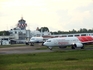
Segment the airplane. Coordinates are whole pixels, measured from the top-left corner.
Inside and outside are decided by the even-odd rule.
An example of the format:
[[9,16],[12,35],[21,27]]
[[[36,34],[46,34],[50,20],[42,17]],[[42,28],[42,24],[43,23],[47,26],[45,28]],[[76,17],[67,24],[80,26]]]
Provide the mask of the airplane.
[[84,49],[84,45],[87,44],[93,43],[93,36],[80,36],[76,37],[63,37],[53,38],[49,39],[45,42],[44,43],[43,45],[47,46],[51,51],[53,47],[66,48],[68,46],[73,46],[71,47],[72,49],[79,48]]
[[25,45],[27,45],[31,44],[29,45],[34,46],[34,43],[42,43],[42,46],[44,42],[43,37],[31,37],[30,41],[25,43],[27,44]]
[[41,31],[41,35],[38,37],[31,37],[30,41],[27,41],[26,44],[27,45],[31,44],[29,45],[34,46],[34,43],[42,43],[42,47],[43,45],[43,44],[46,40],[47,39],[43,38],[42,33],[42,28]]

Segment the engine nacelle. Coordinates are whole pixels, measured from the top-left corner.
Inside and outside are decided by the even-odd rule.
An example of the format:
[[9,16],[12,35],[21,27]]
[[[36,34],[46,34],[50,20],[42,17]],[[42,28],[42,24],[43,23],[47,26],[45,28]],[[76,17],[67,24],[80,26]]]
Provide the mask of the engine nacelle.
[[76,43],[75,46],[78,47],[83,47],[83,44],[81,43]]

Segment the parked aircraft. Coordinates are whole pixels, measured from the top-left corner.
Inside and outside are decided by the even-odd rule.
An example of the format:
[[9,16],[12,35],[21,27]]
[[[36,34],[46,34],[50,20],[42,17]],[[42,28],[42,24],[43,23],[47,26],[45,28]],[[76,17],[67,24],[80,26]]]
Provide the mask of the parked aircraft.
[[93,36],[80,36],[76,37],[66,37],[54,38],[48,39],[45,43],[44,41],[44,45],[48,47],[51,51],[53,47],[57,47],[62,48],[69,46],[73,46],[71,47],[72,49],[79,48],[84,49],[84,44],[86,44],[90,43],[88,44],[93,43]]
[[27,44],[25,45],[27,45],[31,44],[29,45],[34,46],[34,43],[42,43],[43,46],[44,40],[43,42],[43,37],[31,37],[30,41],[25,43]]

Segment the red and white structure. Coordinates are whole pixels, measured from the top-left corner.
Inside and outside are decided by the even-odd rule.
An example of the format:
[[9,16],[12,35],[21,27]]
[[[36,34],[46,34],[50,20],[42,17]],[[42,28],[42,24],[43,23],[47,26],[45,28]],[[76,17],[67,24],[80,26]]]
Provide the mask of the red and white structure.
[[21,17],[21,20],[18,21],[17,27],[18,27],[22,30],[26,29],[27,25],[26,21],[22,18],[24,17]]
[[87,44],[93,44],[93,36],[79,36],[77,37],[60,37],[48,39],[44,44],[44,45],[49,47],[51,49],[54,47],[58,47],[63,48],[68,46],[72,46],[72,49],[79,48],[84,49],[84,45]]

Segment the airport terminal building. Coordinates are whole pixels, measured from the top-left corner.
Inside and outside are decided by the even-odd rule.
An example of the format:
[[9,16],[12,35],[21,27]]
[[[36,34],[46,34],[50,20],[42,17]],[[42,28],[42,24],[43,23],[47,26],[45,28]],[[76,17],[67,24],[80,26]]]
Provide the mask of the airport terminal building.
[[10,35],[13,39],[14,40],[20,43],[21,42],[26,42],[24,41],[28,40],[33,36],[42,36],[40,35],[44,36],[47,35],[51,35],[51,33],[47,31],[46,32],[42,32],[38,31],[38,27],[37,26],[36,30],[33,31],[29,30],[26,29],[27,25],[26,20],[22,19],[24,18],[22,16],[21,19],[18,21],[17,26],[9,31],[10,33]]
[[[11,29],[9,31],[10,32],[10,36],[0,36],[0,39],[7,39],[9,43],[9,39],[14,42],[13,43],[25,43],[26,41],[29,41],[31,37],[35,36],[34,37],[37,37],[37,36],[43,36],[43,38],[48,39],[48,38],[54,38],[55,37],[93,36],[93,33],[59,34],[58,35],[51,35],[51,33],[47,31],[44,32],[41,32],[38,30],[39,28],[37,27],[36,30],[32,31],[31,30],[28,30],[26,28],[27,26],[26,20],[24,20],[22,16],[20,20],[19,19],[17,25],[15,28]],[[1,44],[1,42],[0,43]],[[1,40],[0,41],[1,41]]]

